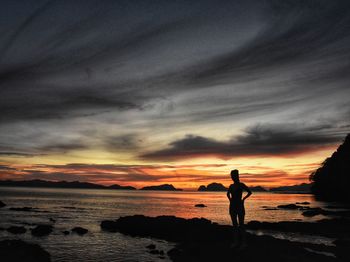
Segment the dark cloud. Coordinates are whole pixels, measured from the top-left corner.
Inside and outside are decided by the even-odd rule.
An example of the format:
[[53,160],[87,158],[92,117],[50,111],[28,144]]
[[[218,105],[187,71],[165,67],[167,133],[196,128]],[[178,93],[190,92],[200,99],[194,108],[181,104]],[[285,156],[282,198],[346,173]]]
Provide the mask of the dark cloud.
[[12,152],[0,151],[0,156],[7,156],[22,157],[32,157],[40,155],[40,154],[29,153],[19,152]]
[[[331,1],[325,0],[281,0],[216,1],[212,0],[196,1],[97,1],[93,0],[61,1],[27,1],[5,0],[0,3],[0,156],[25,157],[90,149],[106,151],[111,154],[120,151],[131,152],[145,159],[165,160],[207,155],[225,158],[237,156],[264,156],[298,154],[335,142],[349,130],[350,94],[349,84],[350,38],[350,3],[346,0]],[[275,126],[257,126],[250,128],[241,136],[226,140],[203,132],[234,127],[234,132],[257,123],[280,123]],[[156,147],[161,142],[170,146],[145,153],[147,146]],[[331,118],[328,125],[315,128],[313,123]],[[172,142],[166,137],[178,137],[188,133],[196,133]],[[285,121],[301,121],[287,128],[281,127]],[[78,137],[72,141],[66,137]]]
[[44,152],[45,154],[54,153],[59,153],[63,154],[70,151],[77,150],[81,150],[89,148],[87,145],[82,142],[78,141],[73,141],[69,142],[61,143],[54,142],[50,143],[47,145],[37,148],[38,151],[40,152]]
[[108,136],[102,140],[104,140],[104,146],[107,150],[112,152],[125,151],[135,150],[140,149],[143,143],[144,139],[139,136],[140,135],[134,134],[126,134],[124,135]]
[[245,156],[282,156],[295,155],[311,151],[317,150],[323,147],[328,146],[341,141],[342,137],[336,136],[330,136],[326,134],[318,133],[314,132],[323,128],[327,129],[328,126],[321,126],[301,129],[291,125],[280,126],[258,125],[247,129],[244,134],[231,139],[227,141],[219,141],[214,139],[193,135],[188,135],[184,138],[171,142],[167,148],[143,154],[141,158],[160,160],[176,159],[206,156],[214,156],[224,158],[229,158]]

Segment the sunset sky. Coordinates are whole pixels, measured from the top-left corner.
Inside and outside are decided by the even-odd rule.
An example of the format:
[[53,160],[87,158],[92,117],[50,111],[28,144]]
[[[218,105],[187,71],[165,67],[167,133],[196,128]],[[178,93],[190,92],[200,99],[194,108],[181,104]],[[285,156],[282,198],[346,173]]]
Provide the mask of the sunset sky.
[[152,1],[60,0],[31,1],[1,0],[0,8],[0,179],[43,179],[47,180],[88,181],[93,183],[130,185],[138,187],[168,183],[180,188],[191,189],[213,182],[230,183],[229,172],[235,168],[240,170],[242,179],[247,185],[268,187],[308,182],[308,177],[340,144],[350,129],[350,2],[346,0],[290,0],[194,1],[156,0]]

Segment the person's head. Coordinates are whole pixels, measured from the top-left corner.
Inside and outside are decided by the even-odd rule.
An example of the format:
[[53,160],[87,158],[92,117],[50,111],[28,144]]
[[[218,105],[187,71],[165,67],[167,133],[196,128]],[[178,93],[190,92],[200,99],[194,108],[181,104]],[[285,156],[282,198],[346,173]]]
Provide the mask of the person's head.
[[239,182],[239,171],[236,169],[235,169],[231,171],[231,177],[234,182]]

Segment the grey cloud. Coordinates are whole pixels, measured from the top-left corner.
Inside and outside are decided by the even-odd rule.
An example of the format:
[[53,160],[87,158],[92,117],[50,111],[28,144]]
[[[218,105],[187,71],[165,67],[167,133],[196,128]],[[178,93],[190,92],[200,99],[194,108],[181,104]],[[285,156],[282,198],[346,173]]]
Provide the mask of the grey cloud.
[[[12,137],[19,143],[13,150],[2,150],[2,155],[23,155],[36,149],[26,145],[27,139],[19,134],[27,133],[33,123],[39,129],[44,129],[42,124],[52,125],[52,129],[62,129],[66,125],[74,126],[73,119],[87,118],[98,127],[117,122],[118,128],[114,140],[110,132],[102,134],[106,137],[99,145],[110,151],[115,149],[132,150],[137,154],[145,150],[137,139],[132,137],[136,129],[143,129],[151,139],[156,132],[163,133],[175,128],[177,132],[184,126],[205,124],[209,130],[215,125],[245,121],[244,126],[256,123],[256,117],[261,117],[265,121],[295,118],[305,122],[324,117],[334,118],[333,126],[344,126],[328,130],[328,137],[341,136],[348,128],[350,96],[348,85],[349,81],[350,41],[349,17],[350,5],[346,0],[333,1],[321,0],[299,1],[292,0],[246,1],[203,1],[103,1],[24,1],[2,1],[0,11],[0,54],[0,122],[9,129],[0,130],[0,142],[9,140],[8,130],[13,127]],[[231,146],[246,154],[268,154],[298,150],[310,140],[284,132],[275,134],[255,151],[249,147],[252,143],[260,143],[253,130],[248,130],[244,137],[225,141],[207,138],[205,134],[199,134],[174,141],[169,148],[143,155],[147,158],[157,158],[157,152],[177,158],[181,149],[188,154],[200,155],[199,151],[220,155],[219,150],[223,150],[222,157],[238,154]],[[41,145],[48,150],[65,152],[72,149],[84,149],[96,140],[83,145]],[[292,146],[288,149],[277,139],[291,140]],[[17,123],[26,123],[29,128],[15,129]],[[50,136],[51,130],[47,127],[40,136]],[[72,128],[69,132],[81,134],[84,130]],[[248,144],[247,148],[240,148],[244,143]],[[267,142],[274,142],[270,148]]]
[[229,158],[245,156],[285,156],[307,152],[341,141],[342,136],[335,136],[321,133],[321,132],[316,133],[315,131],[325,127],[325,130],[328,126],[309,127],[301,129],[290,125],[283,126],[275,125],[257,125],[247,129],[244,134],[226,141],[219,141],[215,139],[192,135],[188,135],[184,138],[171,142],[168,147],[152,152],[147,152],[139,157],[147,159],[164,160],[208,156],[213,156],[225,158]]

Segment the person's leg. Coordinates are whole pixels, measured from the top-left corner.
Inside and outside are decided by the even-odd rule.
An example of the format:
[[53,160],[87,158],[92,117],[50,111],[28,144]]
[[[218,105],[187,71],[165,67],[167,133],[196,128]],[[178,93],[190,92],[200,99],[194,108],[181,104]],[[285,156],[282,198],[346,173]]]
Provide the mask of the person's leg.
[[244,224],[245,214],[245,209],[243,205],[242,208],[238,214],[239,228],[239,233],[241,240],[241,248],[245,248],[247,245],[246,233]]
[[235,212],[230,212],[231,220],[232,220],[233,232],[232,230],[233,237],[233,241],[231,245],[231,248],[234,248],[238,246],[239,244],[239,234],[238,230],[239,230],[238,226],[237,213]]

